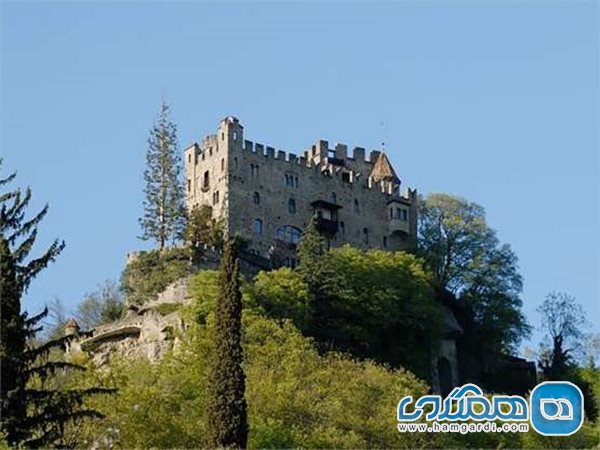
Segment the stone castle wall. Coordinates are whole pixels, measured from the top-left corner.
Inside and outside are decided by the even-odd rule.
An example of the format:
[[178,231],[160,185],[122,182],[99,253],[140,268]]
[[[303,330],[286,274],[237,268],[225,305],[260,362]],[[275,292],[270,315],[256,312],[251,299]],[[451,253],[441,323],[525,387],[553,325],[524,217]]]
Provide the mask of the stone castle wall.
[[[367,158],[363,148],[356,147],[350,156],[346,145],[338,144],[330,150],[326,141],[320,140],[300,156],[277,150],[273,147],[245,140],[243,128],[235,118],[229,117],[222,121],[216,134],[203,139],[202,145],[194,144],[185,150],[187,203],[189,208],[204,204],[212,206],[214,217],[224,217],[228,235],[239,235],[250,243],[249,250],[268,258],[274,247],[286,250],[279,237],[286,237],[304,229],[315,213],[313,202],[320,200],[340,206],[337,215],[337,231],[328,242],[336,247],[347,243],[359,248],[375,248],[391,250],[410,250],[415,246],[417,205],[416,191],[410,190],[404,195],[400,195],[400,182],[374,182],[370,175],[380,151],[372,151]],[[395,215],[399,209],[406,210],[405,223],[401,223]]]

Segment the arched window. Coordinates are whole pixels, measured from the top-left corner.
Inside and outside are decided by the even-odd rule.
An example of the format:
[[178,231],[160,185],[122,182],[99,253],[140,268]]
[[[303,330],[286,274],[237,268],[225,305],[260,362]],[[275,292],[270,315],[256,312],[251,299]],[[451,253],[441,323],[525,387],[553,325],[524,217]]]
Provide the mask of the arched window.
[[260,219],[255,219],[253,223],[253,227],[252,228],[253,234],[258,235],[262,235],[263,227],[263,221]]
[[296,213],[296,204],[295,199],[291,198],[288,201],[288,209],[289,213],[294,214]]
[[354,199],[353,206],[354,204],[354,211],[355,213],[359,213],[360,211],[359,203],[358,199]]
[[260,194],[258,192],[254,192],[253,197],[253,204],[258,205],[260,204]]
[[331,201],[331,203],[337,204],[337,197],[335,192],[332,192],[330,197]]
[[202,185],[204,189],[208,189],[209,187],[209,171],[205,171],[203,177],[203,181]]
[[299,228],[289,225],[284,225],[286,226],[279,227],[276,232],[276,239],[292,244],[296,244],[299,242],[302,232]]

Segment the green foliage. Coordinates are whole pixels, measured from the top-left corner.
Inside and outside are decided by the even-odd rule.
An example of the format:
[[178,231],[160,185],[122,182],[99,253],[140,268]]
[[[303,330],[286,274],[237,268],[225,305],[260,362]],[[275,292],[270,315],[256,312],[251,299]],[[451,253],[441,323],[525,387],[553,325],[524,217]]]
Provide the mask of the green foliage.
[[219,279],[220,288],[215,313],[214,341],[216,356],[213,360],[210,375],[210,400],[208,406],[208,415],[209,429],[212,444],[216,447],[227,447],[246,448],[248,436],[247,403],[245,397],[245,376],[242,366],[244,360],[242,345],[242,295],[240,287],[239,262],[236,256],[235,244],[231,241],[226,244],[222,258]]
[[324,283],[331,277],[325,276],[331,274],[327,271],[327,267],[322,257],[325,251],[325,241],[316,228],[315,218],[313,217],[303,232],[297,251],[300,261],[298,269],[314,295],[324,294],[316,291],[320,288],[326,289]]
[[114,281],[106,280],[103,284],[99,285],[96,291],[86,294],[83,300],[77,307],[75,316],[80,327],[84,330],[89,330],[99,325],[117,320],[122,317],[125,307],[122,290]]
[[263,308],[269,316],[278,319],[292,319],[293,323],[301,329],[308,329],[313,316],[312,296],[305,281],[300,273],[287,268],[280,268],[280,269],[268,272],[261,272],[255,277],[252,289],[252,294],[255,302]]
[[347,246],[323,252],[320,238],[309,232],[304,235],[300,245],[301,263],[298,272],[282,269],[269,273],[261,273],[256,277],[253,292],[255,301],[271,316],[277,318],[290,318],[302,331],[316,339],[322,349],[333,349],[348,352],[357,357],[374,359],[396,367],[401,366],[407,367],[424,377],[429,377],[429,351],[442,329],[442,311],[430,286],[431,282],[430,276],[423,268],[421,261],[413,255],[402,252],[363,251]]
[[213,210],[211,206],[207,205],[202,205],[193,209],[187,222],[186,231],[186,240],[191,248],[194,261],[198,260],[202,252],[202,247],[206,245],[218,248],[222,248],[224,242],[223,239],[224,223],[222,219],[217,220],[212,217]]
[[578,432],[568,437],[556,436],[558,437],[546,436],[539,434],[530,428],[529,432],[522,435],[521,440],[521,448],[528,449],[588,449],[597,448],[600,444],[600,428],[598,423],[592,423],[586,421]]
[[[436,438],[424,435],[401,435],[395,431],[395,409],[398,399],[405,395],[421,396],[427,392],[427,386],[409,373],[402,370],[393,371],[367,361],[359,362],[338,354],[319,355],[310,339],[305,337],[289,322],[279,323],[251,313],[244,314],[244,343],[247,384],[246,394],[249,414],[249,448],[363,448],[367,447],[402,448],[431,447]],[[215,321],[211,314],[206,325],[193,326],[180,349],[154,364],[141,360],[114,360],[108,370],[85,374],[92,382],[120,388],[116,396],[95,398],[92,405],[109,413],[101,422],[91,422],[79,428],[77,440],[92,443],[108,436],[115,447],[132,448],[200,448],[213,447],[209,435],[207,410],[210,400],[210,373],[215,351],[213,340]]]
[[158,249],[162,250],[170,240],[172,243],[183,238],[186,214],[185,210],[183,184],[181,178],[182,167],[180,154],[177,147],[177,132],[175,124],[170,120],[170,110],[167,104],[163,101],[159,115],[150,133],[144,175],[145,186],[144,191],[145,197],[143,205],[145,214],[139,220],[143,233],[140,238],[144,240],[153,239],[158,245]]
[[373,250],[366,252],[347,246],[332,250],[326,254],[325,263],[336,275],[335,290],[315,304],[314,320],[311,333],[321,342],[360,357],[372,358],[378,361],[388,363],[395,367],[404,366],[426,379],[429,375],[429,348],[441,334],[442,316],[440,305],[435,301],[430,285],[430,279],[418,258],[403,252],[388,252]]
[[191,268],[188,249],[180,248],[171,248],[160,251],[156,250],[141,253],[125,267],[121,277],[121,283],[129,303],[141,305],[148,301],[152,300],[170,284],[187,275],[191,272]]
[[191,317],[187,317],[192,321],[195,321],[201,324],[205,323],[208,316],[215,310],[219,293],[219,272],[215,270],[203,270],[191,277],[188,288],[190,294],[195,300],[191,306]]
[[174,312],[180,309],[181,305],[180,304],[172,303],[162,303],[158,305],[157,305],[155,309],[160,315],[165,316]]
[[520,296],[522,288],[522,280],[517,268],[517,257],[507,244],[500,244],[495,231],[489,227],[486,221],[484,208],[465,199],[444,194],[431,194],[421,201],[418,229],[419,233],[418,249],[433,277],[433,285],[441,298],[447,292],[460,299],[467,309],[460,322],[464,332],[461,342],[463,348],[481,360],[487,359],[492,363],[500,353],[509,353],[530,330],[521,309],[522,303]]
[[[531,433],[524,435],[508,433],[445,434],[401,433],[396,432],[395,410],[399,399],[408,394],[416,398],[428,393],[428,387],[411,373],[401,369],[393,370],[370,361],[359,361],[337,353],[320,354],[311,339],[306,337],[289,321],[275,321],[245,310],[243,319],[246,384],[246,397],[248,404],[249,433],[248,448],[521,448],[591,448],[599,442],[593,423],[587,423],[581,431],[570,437],[550,439]],[[104,420],[91,422],[77,428],[74,440],[90,444],[106,439],[114,448],[205,448],[213,446],[209,438],[207,409],[210,399],[210,371],[215,352],[213,337],[215,321],[211,313],[203,325],[192,325],[178,350],[156,363],[139,360],[113,360],[108,369],[80,374],[90,383],[118,387],[118,395],[94,398],[92,405],[108,414]]]

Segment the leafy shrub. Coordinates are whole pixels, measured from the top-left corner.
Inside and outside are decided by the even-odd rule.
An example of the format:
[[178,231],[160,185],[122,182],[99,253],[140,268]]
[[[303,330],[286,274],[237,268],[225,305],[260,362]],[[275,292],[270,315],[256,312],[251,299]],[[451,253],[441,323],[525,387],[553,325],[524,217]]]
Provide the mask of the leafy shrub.
[[165,316],[180,309],[181,308],[181,304],[173,303],[161,303],[155,307],[155,309],[160,315]]
[[191,272],[189,250],[184,248],[171,248],[160,251],[156,250],[139,253],[138,257],[127,265],[122,274],[121,282],[129,303],[141,305],[148,301],[152,300],[170,284],[187,275]]

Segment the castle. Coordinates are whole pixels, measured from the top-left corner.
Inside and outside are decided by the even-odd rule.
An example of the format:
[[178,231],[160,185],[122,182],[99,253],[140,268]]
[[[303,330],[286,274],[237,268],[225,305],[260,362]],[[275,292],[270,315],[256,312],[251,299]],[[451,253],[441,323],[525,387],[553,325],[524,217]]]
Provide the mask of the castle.
[[417,204],[416,190],[407,189],[405,196],[401,194],[401,182],[384,151],[371,151],[367,159],[364,148],[355,147],[351,156],[346,145],[338,144],[331,150],[327,141],[320,140],[300,156],[244,139],[244,129],[237,118],[229,116],[221,121],[216,134],[206,135],[201,144],[193,143],[184,152],[187,209],[191,210],[200,205],[212,206],[213,218],[223,220],[227,236],[239,235],[248,245],[248,251],[274,266],[286,265],[294,268],[298,261],[295,249],[303,230],[314,216],[317,228],[326,240],[328,246],[351,245],[362,249],[411,250],[416,244]]
[[[411,250],[416,247],[417,201],[416,190],[407,189],[405,196],[401,194],[401,183],[385,152],[372,151],[367,160],[364,148],[354,148],[351,157],[345,145],[337,144],[332,151],[326,141],[319,141],[299,157],[270,147],[244,140],[243,127],[235,117],[228,117],[221,121],[216,134],[205,137],[201,145],[193,144],[184,151],[188,210],[203,205],[211,206],[214,219],[223,219],[227,236],[241,236],[248,244],[247,251],[239,252],[241,267],[247,274],[284,265],[292,267],[297,264],[296,246],[303,230],[312,219],[330,246],[348,244],[362,249]],[[173,282],[162,292],[142,305],[129,304],[124,318],[83,332],[73,320],[66,323],[65,332],[75,338],[68,344],[67,351],[86,351],[93,355],[94,363],[99,366],[105,365],[113,351],[128,356],[143,356],[156,361],[169,349],[179,345],[181,334],[187,327],[176,308],[193,302],[188,287],[189,277]],[[457,343],[464,331],[457,316],[465,315],[459,304],[452,295],[441,298],[444,322],[441,339],[430,351],[432,390],[446,395],[453,387],[466,382],[494,382],[500,391],[523,393],[535,384],[535,364],[507,355],[501,355],[494,373],[490,374],[485,361],[478,361]],[[206,247],[197,268],[217,269],[221,255],[219,250]],[[128,254],[128,261],[135,260],[137,253]]]

